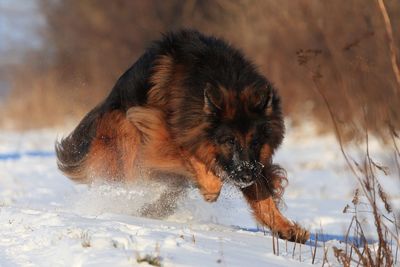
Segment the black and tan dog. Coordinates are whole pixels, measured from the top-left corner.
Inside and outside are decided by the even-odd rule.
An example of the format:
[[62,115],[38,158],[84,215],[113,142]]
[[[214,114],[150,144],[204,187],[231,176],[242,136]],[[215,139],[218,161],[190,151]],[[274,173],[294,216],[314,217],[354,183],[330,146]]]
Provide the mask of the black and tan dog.
[[135,64],[122,75],[106,99],[86,115],[73,132],[56,145],[59,168],[74,181],[89,183],[96,179],[130,181],[138,176],[139,170],[146,169],[152,175],[162,177],[181,177],[182,184],[186,184],[184,179],[194,181],[207,201],[214,201],[218,198],[223,182],[230,182],[239,187],[253,210],[256,219],[278,233],[280,237],[293,241],[304,242],[308,239],[309,233],[284,217],[275,206],[281,198],[286,180],[284,172],[279,166],[272,164],[272,155],[283,139],[284,129],[279,96],[272,86],[241,53],[220,39],[203,35],[196,31],[185,30],[167,34],[161,40],[154,43]]

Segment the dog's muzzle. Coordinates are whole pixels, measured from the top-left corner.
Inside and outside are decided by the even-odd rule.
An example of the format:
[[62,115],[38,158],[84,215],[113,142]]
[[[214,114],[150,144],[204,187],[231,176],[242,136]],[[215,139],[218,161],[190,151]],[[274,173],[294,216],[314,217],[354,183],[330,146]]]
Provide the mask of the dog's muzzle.
[[261,174],[262,170],[264,166],[261,163],[257,162],[241,161],[236,167],[229,175],[230,179],[233,183],[234,184],[240,188],[245,188],[252,185],[258,179]]

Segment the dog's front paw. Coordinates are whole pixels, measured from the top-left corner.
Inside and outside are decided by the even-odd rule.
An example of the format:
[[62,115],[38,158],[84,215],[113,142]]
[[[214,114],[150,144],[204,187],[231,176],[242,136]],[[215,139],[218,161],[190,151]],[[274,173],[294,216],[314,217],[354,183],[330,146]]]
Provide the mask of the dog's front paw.
[[217,200],[219,196],[219,192],[215,193],[203,193],[203,197],[205,201],[210,202],[215,202]]
[[284,231],[278,231],[278,236],[283,239],[293,242],[300,243],[304,244],[310,238],[310,234],[309,231],[301,227],[299,224],[295,223],[294,222],[293,226]]

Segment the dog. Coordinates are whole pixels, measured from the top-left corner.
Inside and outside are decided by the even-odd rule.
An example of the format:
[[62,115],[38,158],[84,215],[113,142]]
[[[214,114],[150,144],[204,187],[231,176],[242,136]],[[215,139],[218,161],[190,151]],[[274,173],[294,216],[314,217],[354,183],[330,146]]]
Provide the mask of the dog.
[[[217,201],[223,183],[235,184],[242,191],[258,222],[268,227],[283,239],[304,243],[309,237],[308,231],[284,217],[278,208],[287,179],[284,170],[272,161],[273,153],[281,144],[284,134],[284,125],[279,94],[274,87],[240,51],[218,38],[204,35],[194,30],[182,30],[165,34],[161,40],[153,42],[147,50],[119,79],[106,99],[87,114],[69,136],[55,143],[59,169],[75,182],[90,183],[96,180],[127,182],[137,179],[139,173],[146,169],[147,176],[171,181],[171,177],[179,177],[171,188],[178,188],[188,182],[196,185],[207,202]],[[180,189],[171,189],[165,196],[175,195]]]

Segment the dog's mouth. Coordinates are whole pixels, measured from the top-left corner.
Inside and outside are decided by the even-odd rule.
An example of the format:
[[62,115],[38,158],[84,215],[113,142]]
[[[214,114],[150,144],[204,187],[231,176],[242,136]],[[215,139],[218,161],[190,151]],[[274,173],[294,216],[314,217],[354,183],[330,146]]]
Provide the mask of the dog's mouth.
[[224,170],[220,168],[218,168],[217,172],[216,170],[216,175],[222,179],[220,180],[226,181],[233,184],[233,185],[238,187],[242,189],[248,187],[252,185],[256,182],[257,178],[260,175],[257,173],[247,173],[249,172],[244,173],[239,170],[229,171]]
[[230,179],[231,182],[236,186],[242,189],[245,188],[246,188],[254,184],[255,182],[254,180],[250,181],[243,181],[235,179]]

